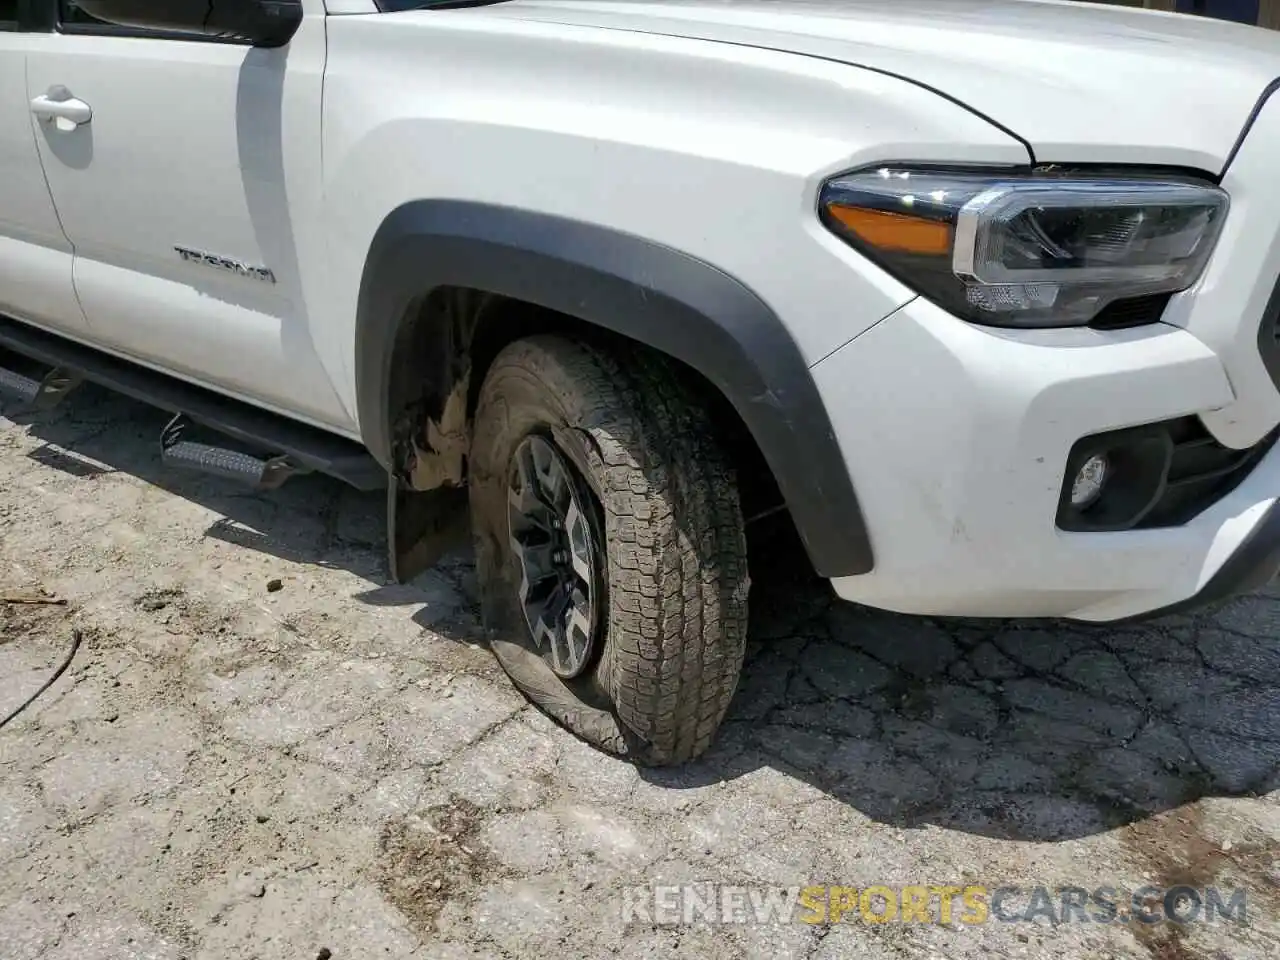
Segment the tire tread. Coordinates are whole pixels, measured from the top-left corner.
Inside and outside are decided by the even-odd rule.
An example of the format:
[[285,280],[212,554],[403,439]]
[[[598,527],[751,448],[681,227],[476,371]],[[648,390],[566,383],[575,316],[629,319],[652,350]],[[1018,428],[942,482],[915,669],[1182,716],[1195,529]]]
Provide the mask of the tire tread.
[[541,336],[510,344],[495,361],[485,385],[509,371],[534,376],[558,397],[573,425],[587,432],[604,508],[609,574],[609,622],[603,669],[618,720],[646,745],[646,762],[661,764],[685,762],[703,753],[713,740],[736,689],[745,651],[748,579],[745,532],[733,472],[713,434],[712,421],[669,360],[643,349],[627,354],[557,337]]

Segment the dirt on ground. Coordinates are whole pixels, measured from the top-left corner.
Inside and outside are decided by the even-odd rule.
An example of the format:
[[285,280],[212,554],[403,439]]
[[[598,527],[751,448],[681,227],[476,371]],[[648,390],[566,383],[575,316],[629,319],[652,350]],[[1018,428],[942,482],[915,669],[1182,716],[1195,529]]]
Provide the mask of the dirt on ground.
[[[754,571],[752,632],[743,682],[717,745],[703,761],[677,770],[642,770],[589,749],[547,720],[514,691],[481,642],[467,556],[457,556],[409,586],[385,578],[382,500],[309,475],[270,495],[162,468],[157,451],[164,414],[87,386],[54,411],[28,416],[9,406],[0,424],[0,717],[28,699],[81,640],[68,671],[0,734],[0,960],[369,960],[373,958],[726,957],[904,960],[999,957],[1239,960],[1280,954],[1280,589],[1238,600],[1218,610],[1125,627],[911,619],[845,606],[786,557],[767,556]],[[895,915],[902,887],[983,888],[984,914],[933,910],[929,921]],[[785,911],[755,915],[771,889],[782,892]]]

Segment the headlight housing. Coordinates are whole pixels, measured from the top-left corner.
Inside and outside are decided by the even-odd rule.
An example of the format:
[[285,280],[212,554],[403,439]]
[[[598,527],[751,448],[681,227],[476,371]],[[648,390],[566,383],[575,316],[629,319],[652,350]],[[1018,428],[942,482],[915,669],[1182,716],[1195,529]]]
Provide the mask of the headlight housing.
[[827,181],[820,194],[820,215],[828,228],[908,285],[958,316],[976,323],[1020,327],[1085,326],[1114,301],[1184,291],[1199,279],[1217,241],[1230,203],[1226,192],[1216,186],[1188,179],[915,168],[902,166],[856,172]]

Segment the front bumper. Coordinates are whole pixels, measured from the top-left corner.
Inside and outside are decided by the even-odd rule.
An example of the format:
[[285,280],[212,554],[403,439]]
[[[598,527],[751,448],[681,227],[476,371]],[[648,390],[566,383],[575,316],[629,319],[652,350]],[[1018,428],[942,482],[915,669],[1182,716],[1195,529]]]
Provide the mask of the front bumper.
[[[813,372],[828,408],[869,529],[875,568],[867,574],[833,579],[836,592],[846,599],[902,612],[986,616],[1053,616],[1101,622],[1149,616],[1213,601],[1266,584],[1280,563],[1280,446],[1272,443],[1280,416],[1280,197],[1274,186],[1275,157],[1280,155],[1280,93],[1263,102],[1221,181],[1231,198],[1230,212],[1212,259],[1196,287],[1172,298],[1159,323],[1121,331],[1070,330],[1002,331],[963,323],[922,298],[913,301],[815,366]],[[1056,523],[1070,449],[1083,437],[1187,417],[1223,448],[1258,451],[1239,483],[1179,525],[1119,532],[1067,532]]]
[[909,613],[985,616],[1052,616],[1105,622],[1144,615],[1199,599],[1216,599],[1233,584],[1249,587],[1270,578],[1277,537],[1276,500],[1280,495],[1280,447],[1273,447],[1234,489],[1182,526],[1101,533],[1065,533],[1055,522],[1068,456],[1075,441],[1090,434],[1225,409],[1239,400],[1221,358],[1193,333],[1164,324],[1122,331],[1065,330],[1003,331],[966,324],[919,298],[814,367],[813,373],[824,398],[869,526],[876,566],[870,573],[832,580],[837,593],[847,600]]
[[1185,600],[1141,614],[1129,619],[1147,619],[1179,613],[1206,605],[1221,602],[1234,596],[1259,590],[1269,584],[1280,572],[1280,501],[1272,503],[1259,522],[1198,592]]

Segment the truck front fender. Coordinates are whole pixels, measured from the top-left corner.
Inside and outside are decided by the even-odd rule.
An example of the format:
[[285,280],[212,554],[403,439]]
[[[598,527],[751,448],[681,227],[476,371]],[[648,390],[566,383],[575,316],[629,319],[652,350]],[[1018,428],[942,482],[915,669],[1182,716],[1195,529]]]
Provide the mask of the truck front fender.
[[358,415],[365,443],[383,465],[392,468],[392,421],[390,381],[400,330],[433,289],[456,287],[496,294],[565,314],[652,347],[693,368],[725,396],[745,424],[771,470],[817,573],[827,577],[852,576],[872,569],[872,549],[857,498],[829,418],[808,367],[790,334],[768,305],[742,283],[711,264],[643,238],[573,220],[511,208],[453,200],[418,200],[401,205],[384,219],[371,242],[359,290],[355,348]]

